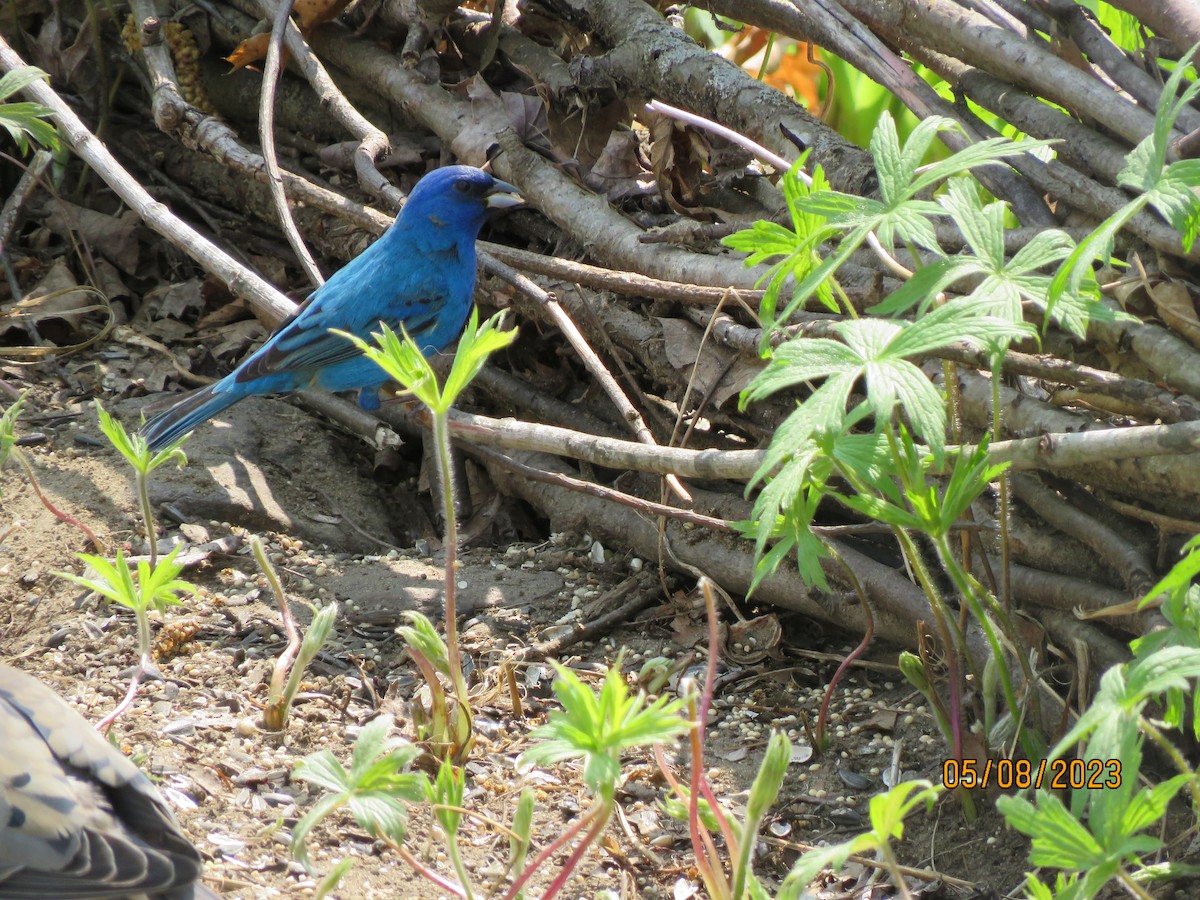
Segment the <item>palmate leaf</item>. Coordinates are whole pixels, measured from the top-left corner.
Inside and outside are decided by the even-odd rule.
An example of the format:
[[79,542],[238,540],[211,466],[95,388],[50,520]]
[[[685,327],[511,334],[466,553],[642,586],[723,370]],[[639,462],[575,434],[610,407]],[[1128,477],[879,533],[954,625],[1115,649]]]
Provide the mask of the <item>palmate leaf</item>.
[[[1065,295],[1078,294],[1087,279],[1091,279],[1093,262],[1098,258],[1108,256],[1116,234],[1148,203],[1156,207],[1181,233],[1182,247],[1189,250],[1200,228],[1200,200],[1188,189],[1200,183],[1200,167],[1192,160],[1179,161],[1165,167],[1171,131],[1180,112],[1200,91],[1200,81],[1192,81],[1180,95],[1179,90],[1189,66],[1180,63],[1171,74],[1160,96],[1153,133],[1141,141],[1127,157],[1125,166],[1118,176],[1118,184],[1143,192],[1107,219],[1072,252],[1055,275],[1048,295],[1047,315]],[[1198,43],[1182,58],[1189,59],[1200,47]]]
[[845,344],[828,339],[793,340],[777,350],[767,367],[755,378],[744,394],[743,402],[760,399],[785,388],[822,377],[827,379],[808,402],[820,394],[828,419],[811,423],[812,433],[841,425],[841,411],[857,379],[866,378],[867,404],[879,423],[887,422],[898,404],[904,409],[917,434],[938,452],[944,444],[945,408],[940,392],[908,357],[918,356],[961,341],[992,350],[1033,332],[1031,326],[983,314],[962,298],[943,305],[914,322],[868,319],[846,320],[835,327]]
[[632,695],[621,674],[619,659],[608,671],[598,695],[567,667],[553,663],[556,673],[553,688],[563,708],[550,712],[546,723],[533,732],[532,738],[538,742],[523,754],[523,760],[538,765],[546,765],[572,758],[584,758],[584,781],[594,792],[610,797],[620,776],[620,753],[627,749],[667,741],[688,728],[680,713],[686,698],[659,697],[648,703],[643,695]]

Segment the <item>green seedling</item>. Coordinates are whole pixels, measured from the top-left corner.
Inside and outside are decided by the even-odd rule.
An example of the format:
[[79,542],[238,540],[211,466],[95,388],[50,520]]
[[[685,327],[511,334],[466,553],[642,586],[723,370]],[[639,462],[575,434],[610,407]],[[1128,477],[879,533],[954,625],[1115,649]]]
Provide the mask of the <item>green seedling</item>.
[[454,680],[447,643],[443,641],[428,618],[416,611],[407,611],[404,615],[409,624],[397,627],[396,632],[405,642],[409,654],[420,671],[425,684],[424,692],[413,698],[411,710],[417,740],[437,758],[459,763],[465,760],[473,743],[470,713],[465,703],[450,703],[442,679]]
[[913,895],[907,885],[895,854],[892,842],[902,838],[906,817],[923,806],[928,812],[942,791],[941,787],[924,780],[901,782],[885,793],[872,797],[869,806],[870,830],[848,841],[811,851],[802,856],[789,873],[777,895],[777,900],[796,900],[820,871],[826,868],[840,869],[852,854],[876,853],[891,876],[901,897],[912,900]]
[[96,592],[133,612],[137,623],[139,663],[132,677],[126,696],[118,706],[97,725],[105,733],[134,700],[141,680],[146,674],[157,674],[157,669],[152,658],[149,612],[153,609],[163,614],[169,607],[181,604],[180,593],[195,593],[195,585],[178,578],[184,567],[176,559],[181,545],[153,565],[145,560],[138,560],[136,580],[122,551],[118,550],[115,562],[98,555],[78,554],[79,559],[94,573],[94,577],[79,576],[69,573],[58,573],[63,577]]
[[492,354],[510,345],[516,337],[516,330],[500,331],[504,316],[503,311],[479,325],[477,310],[473,308],[444,385],[440,387],[434,369],[416,342],[405,332],[399,335],[385,324],[374,336],[374,345],[346,332],[335,332],[355,343],[363,353],[427,407],[431,415],[434,445],[445,525],[445,553],[446,657],[457,717],[463,721],[457,726],[447,718],[445,728],[434,738],[457,759],[465,758],[470,743],[462,740],[462,733],[471,734],[471,712],[467,685],[463,672],[457,629],[457,574],[458,526],[454,505],[449,418],[450,410]]
[[180,469],[187,464],[187,459],[181,447],[189,435],[184,435],[170,445],[157,452],[150,451],[144,438],[140,433],[129,434],[122,424],[111,416],[98,400],[94,400],[99,426],[110,442],[132,466],[135,472],[135,486],[142,515],[148,544],[151,567],[156,564],[158,549],[157,528],[149,495],[148,481],[150,473],[165,463],[174,461]]
[[251,539],[251,547],[257,563],[270,584],[277,603],[288,644],[277,660],[273,669],[263,716],[263,726],[270,731],[281,731],[285,727],[304,672],[332,634],[339,608],[334,601],[314,611],[312,622],[302,638],[291,611],[286,594],[275,570],[271,564],[258,537]]
[[295,777],[323,789],[326,793],[293,829],[290,848],[294,857],[312,872],[312,863],[307,851],[307,838],[314,826],[337,809],[348,808],[359,825],[398,854],[420,874],[441,889],[456,896],[465,896],[463,890],[428,867],[404,846],[410,807],[428,798],[430,790],[428,775],[411,769],[412,764],[422,753],[421,749],[403,740],[387,736],[392,723],[388,716],[380,716],[363,727],[354,744],[350,769],[344,768],[329,750],[312,753],[298,763],[294,771]]
[[539,742],[521,756],[524,764],[549,765],[573,759],[583,760],[583,779],[593,796],[591,805],[565,829],[563,834],[538,853],[510,888],[503,900],[516,900],[533,873],[574,842],[566,860],[542,896],[544,900],[552,900],[571,877],[589,847],[598,842],[616,807],[616,790],[621,778],[621,755],[625,750],[667,743],[688,728],[680,713],[685,701],[660,698],[648,702],[644,695],[631,695],[620,670],[620,656],[607,673],[598,694],[570,670],[554,662],[557,677],[552,685],[563,709],[550,712],[546,723],[534,731],[532,738]]

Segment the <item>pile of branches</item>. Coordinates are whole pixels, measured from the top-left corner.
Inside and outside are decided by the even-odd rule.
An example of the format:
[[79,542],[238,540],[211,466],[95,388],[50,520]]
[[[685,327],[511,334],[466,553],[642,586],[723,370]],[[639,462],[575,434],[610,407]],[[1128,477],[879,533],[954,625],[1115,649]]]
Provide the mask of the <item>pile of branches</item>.
[[[741,146],[645,102],[655,99],[722,124],[791,164],[806,150],[837,190],[870,196],[879,183],[871,159],[783,94],[693,41],[676,20],[637,0],[551,0],[483,13],[426,0],[360,4],[336,21],[344,3],[300,14],[305,34],[276,27],[291,66],[275,86],[275,52],[252,34],[280,16],[269,0],[216,0],[178,15],[152,0],[133,0],[131,21],[50,15],[27,3],[0,54],[5,69],[30,61],[50,70],[58,90],[35,84],[29,93],[55,110],[66,139],[145,222],[249,302],[262,322],[275,324],[295,306],[246,266],[167,211],[143,186],[179,208],[230,210],[252,222],[295,221],[297,256],[307,244],[329,258],[347,260],[386,227],[412,178],[437,158],[484,166],[521,189],[531,209],[506,217],[502,243],[481,243],[484,294],[515,307],[523,338],[478,383],[472,412],[457,415],[454,436],[502,490],[535,506],[558,528],[582,528],[613,546],[746,593],[754,574],[754,546],[732,524],[749,516],[746,488],[775,427],[804,394],[790,391],[741,411],[736,396],[760,368],[759,269],[721,247],[718,239],[759,220],[787,215],[774,170]],[[1200,482],[1194,422],[1200,418],[1200,331],[1186,286],[1198,254],[1147,208],[1131,218],[1116,245],[1132,266],[1108,294],[1142,319],[1092,323],[1085,342],[1055,331],[1003,358],[1002,419],[1007,428],[1015,476],[1008,571],[1013,598],[1060,647],[1087,648],[1098,671],[1122,657],[1123,643],[1112,632],[1142,633],[1154,620],[1122,606],[1151,586],[1184,535],[1200,531],[1193,513]],[[792,0],[710,0],[699,7],[829,49],[893,91],[917,116],[948,116],[962,127],[942,135],[952,150],[994,135],[964,103],[949,103],[913,73],[908,58],[926,65],[971,100],[1033,137],[1059,139],[1055,160],[1025,154],[976,174],[1021,220],[1007,237],[1009,255],[1047,226],[1081,236],[1130,200],[1115,182],[1130,150],[1153,130],[1162,74],[1121,50],[1075,0]],[[813,590],[786,563],[757,587],[755,600],[854,629],[868,626],[858,589],[870,600],[877,635],[911,647],[930,608],[906,574],[885,531],[860,520],[829,522],[824,535],[859,579],[854,591],[832,566],[829,590]],[[965,346],[938,354],[956,364],[967,438],[978,438],[992,422],[991,360]],[[1179,57],[1200,34],[1191,3],[1124,1],[1161,38],[1146,58]],[[856,308],[866,309],[897,287],[896,273],[873,254],[841,268],[838,281]],[[325,400],[320,408],[380,445],[393,438],[392,428],[343,403]],[[1188,107],[1178,120],[1173,152],[1188,157],[1200,132],[1200,110]],[[830,336],[836,315],[804,312],[792,319],[790,333]],[[259,94],[265,94],[284,144],[279,152],[259,141]],[[107,123],[105,137],[126,165],[106,153],[64,98],[72,90],[80,117]],[[975,513],[984,536],[998,513],[986,502]],[[227,73],[223,55],[267,70]],[[946,227],[937,235],[945,248],[962,246],[963,236]],[[1110,609],[1102,629],[1078,614]]]

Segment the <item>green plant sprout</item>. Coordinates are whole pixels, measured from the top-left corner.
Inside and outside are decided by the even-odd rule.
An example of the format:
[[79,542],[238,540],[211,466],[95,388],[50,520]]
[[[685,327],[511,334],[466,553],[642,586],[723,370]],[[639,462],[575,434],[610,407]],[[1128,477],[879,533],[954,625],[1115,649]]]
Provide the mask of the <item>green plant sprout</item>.
[[136,491],[143,519],[151,568],[157,565],[158,543],[157,528],[149,495],[148,481],[150,473],[167,462],[174,461],[180,469],[188,463],[181,446],[191,434],[186,434],[168,446],[157,452],[150,451],[144,437],[139,433],[129,434],[123,425],[109,414],[97,398],[94,402],[101,431],[134,469]]
[[531,738],[540,742],[521,755],[524,765],[548,765],[572,759],[583,760],[583,781],[594,797],[591,805],[534,858],[508,891],[503,900],[514,900],[530,877],[543,864],[579,838],[556,877],[541,897],[551,900],[568,881],[589,847],[600,838],[616,807],[615,793],[621,778],[621,753],[637,747],[651,747],[668,741],[687,729],[687,722],[678,714],[686,701],[661,697],[648,702],[644,695],[631,696],[621,672],[621,654],[607,672],[598,695],[569,669],[553,662],[556,675],[553,687],[563,709],[549,712],[546,723],[534,731]]
[[138,560],[136,580],[122,551],[118,549],[115,563],[99,555],[77,554],[78,558],[94,573],[95,577],[78,576],[70,573],[58,573],[63,577],[96,592],[133,612],[137,623],[139,661],[125,697],[117,707],[96,726],[106,733],[134,700],[141,680],[147,674],[157,675],[157,668],[153,662],[149,615],[151,609],[164,613],[169,606],[181,605],[180,593],[195,593],[195,585],[178,578],[184,567],[176,559],[182,544],[152,566],[147,560]]
[[[42,490],[34,469],[26,455],[16,443],[15,424],[28,394],[27,390],[0,415],[0,468],[2,468],[9,458],[16,460],[23,470],[31,487],[44,507],[59,520],[77,528],[84,533],[95,549],[105,553],[106,546],[86,524],[59,509]],[[1,537],[6,537],[16,525],[7,528]]]
[[[505,313],[498,313],[479,325],[477,309],[472,308],[470,319],[461,338],[444,386],[439,387],[437,376],[422,350],[405,331],[400,336],[383,322],[373,345],[353,335],[339,331],[334,332],[354,342],[362,352],[429,409],[431,415],[434,447],[445,525],[445,655],[448,675],[454,694],[454,704],[443,718],[439,712],[430,739],[459,763],[469,754],[472,716],[467,685],[463,672],[457,630],[457,569],[458,529],[454,501],[449,424],[449,412],[463,392],[485,364],[490,355],[510,345],[516,337],[515,330],[500,331]],[[436,686],[429,682],[429,690],[434,691]]]
[[289,605],[287,596],[279,577],[264,551],[262,541],[256,536],[251,539],[251,548],[256,561],[267,580],[275,597],[288,643],[275,662],[268,690],[268,697],[263,714],[263,725],[269,731],[281,731],[285,728],[305,670],[328,640],[333,631],[338,611],[338,603],[332,602],[318,609],[311,607],[314,614],[311,622],[302,639]]
[[470,715],[459,715],[451,704],[439,675],[453,682],[453,678],[448,648],[429,619],[418,611],[404,612],[408,624],[397,627],[396,632],[405,642],[407,651],[426,683],[410,705],[416,739],[438,759],[449,759],[456,762],[466,757],[473,742]]
[[[314,825],[337,808],[348,806],[360,825],[394,850],[420,874],[446,892],[470,900],[479,892],[471,883],[458,846],[460,826],[464,817],[478,818],[491,828],[507,834],[510,847],[509,871],[514,879],[502,897],[512,900],[523,896],[531,877],[574,843],[550,884],[540,895],[543,900],[552,900],[569,881],[588,849],[598,841],[616,808],[616,792],[621,780],[621,753],[671,740],[689,727],[679,713],[684,701],[631,695],[617,660],[597,694],[570,670],[556,664],[555,691],[562,705],[531,736],[537,743],[522,755],[521,765],[549,765],[573,759],[583,759],[583,780],[593,794],[593,802],[563,833],[529,860],[534,795],[526,789],[520,796],[511,829],[462,808],[465,773],[444,759],[434,780],[410,767],[424,752],[413,744],[385,737],[391,721],[381,716],[363,728],[355,742],[350,769],[343,768],[329,750],[313,753],[296,765],[295,776],[328,791],[293,829],[292,852],[306,867],[312,866],[306,851],[307,837]],[[447,853],[458,880],[451,880],[432,869],[404,845],[410,807],[427,800],[447,843]]]
[[797,900],[801,893],[823,868],[840,869],[852,854],[877,853],[890,875],[901,897],[910,900],[913,896],[906,883],[891,842],[903,838],[905,819],[922,806],[929,811],[942,791],[941,787],[924,780],[901,782],[887,792],[871,797],[868,813],[871,829],[850,840],[806,853],[799,859],[784,881],[775,900]]
[[350,768],[344,768],[330,750],[317,751],[301,760],[294,769],[295,777],[327,791],[293,829],[290,847],[294,857],[311,871],[312,863],[307,851],[307,837],[315,825],[337,809],[348,807],[358,824],[397,853],[416,871],[442,889],[456,896],[465,896],[461,888],[436,873],[405,847],[409,807],[428,797],[428,776],[418,771],[411,771],[411,764],[423,753],[417,746],[386,735],[392,724],[390,717],[380,716],[363,727],[354,743]]
[[0,126],[7,130],[23,155],[29,151],[31,141],[55,152],[59,147],[59,136],[56,127],[50,122],[44,120],[53,117],[53,110],[40,104],[32,102],[6,102],[9,97],[36,81],[49,79],[49,74],[34,66],[23,66],[9,71],[0,78]]

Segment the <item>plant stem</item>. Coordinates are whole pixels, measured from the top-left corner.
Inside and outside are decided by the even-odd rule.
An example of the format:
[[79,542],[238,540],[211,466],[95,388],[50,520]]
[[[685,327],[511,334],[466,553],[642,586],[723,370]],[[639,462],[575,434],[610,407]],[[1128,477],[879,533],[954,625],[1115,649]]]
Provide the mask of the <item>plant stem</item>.
[[450,881],[425,865],[410,851],[401,844],[388,840],[387,842],[400,857],[420,875],[424,877],[442,889],[458,897],[464,898],[467,896],[463,887]]
[[100,554],[107,554],[107,547],[93,532],[88,526],[66,513],[58,509],[43,492],[31,464],[23,453],[14,445],[10,451],[11,456],[17,460],[24,470],[32,488],[46,509],[58,519],[83,531]]
[[1118,882],[1122,885],[1130,895],[1140,900],[1153,900],[1153,896],[1144,890],[1123,868],[1119,868],[1114,876]]
[[157,545],[157,531],[148,489],[148,471],[140,466],[135,469],[135,482],[144,521],[144,526],[149,548],[149,564],[152,571],[157,567],[158,550]]
[[[1012,606],[1011,581],[1011,566],[1009,532],[1011,492],[1009,472],[1005,471],[1000,476],[999,485],[1000,550],[1001,554],[1001,601],[1005,609],[1011,611]],[[1002,414],[1000,392],[1002,373],[1003,355],[998,354],[993,363],[991,383],[992,391],[992,420],[991,427],[993,440],[1000,440],[1002,425]]]
[[447,849],[448,855],[462,887],[465,900],[474,900],[474,894],[471,887],[469,875],[462,859],[457,833],[447,834]]
[[912,894],[909,889],[888,841],[884,840],[880,844],[878,848],[884,864],[892,878],[903,900],[912,900]]
[[612,813],[613,804],[611,800],[604,800],[597,807],[601,811],[596,815],[596,820],[579,842],[566,861],[562,865],[558,874],[544,893],[541,900],[552,900],[572,876],[580,860],[589,847],[593,845],[607,825]]
[[448,661],[457,702],[469,718],[470,714],[465,680],[463,675],[457,629],[457,554],[458,532],[451,468],[451,445],[449,435],[448,411],[431,410],[436,461],[441,490],[445,521],[445,611]]
[[[515,900],[537,869],[582,831],[591,825],[594,818],[601,814],[604,803],[600,802],[591,807],[573,823],[569,826],[565,832],[546,847],[529,863],[504,896],[503,900]],[[607,822],[607,814],[603,819]]]
[[[268,580],[277,604],[288,643],[277,659],[273,668],[269,689],[268,701],[263,718],[264,726],[273,731],[281,731],[286,724],[290,709],[285,688],[286,681],[302,643],[302,639],[289,606],[281,581],[266,555],[261,540],[256,536],[251,541],[253,554],[260,569]],[[143,477],[139,471],[139,480]]]
[[961,674],[959,666],[959,648],[965,645],[965,639],[958,629],[951,630],[951,622],[946,604],[915,543],[903,528],[895,527],[894,532],[917,577],[919,583],[926,595],[939,628],[940,637],[945,647],[952,746],[954,759],[962,760],[962,733]]
[[836,561],[840,565],[857,594],[866,618],[866,628],[860,642],[842,661],[829,682],[819,712],[816,735],[819,750],[823,750],[826,744],[825,732],[829,708],[837,684],[851,664],[867,650],[873,638],[874,626],[874,617],[869,598],[853,569],[847,564],[832,544],[827,542],[826,547]]

